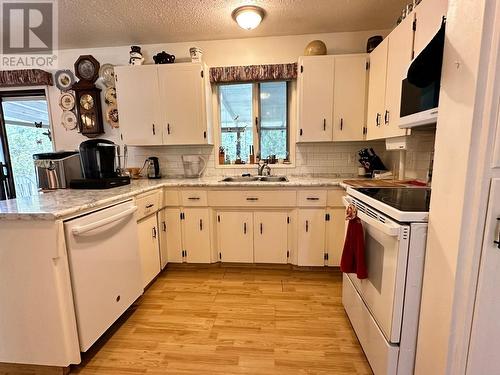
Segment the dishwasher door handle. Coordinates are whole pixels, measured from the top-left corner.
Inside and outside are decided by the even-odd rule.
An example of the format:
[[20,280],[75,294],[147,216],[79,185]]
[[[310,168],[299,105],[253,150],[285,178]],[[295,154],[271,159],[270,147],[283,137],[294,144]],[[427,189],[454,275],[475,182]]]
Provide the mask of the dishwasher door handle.
[[72,230],[73,235],[78,236],[99,228],[103,226],[117,221],[121,219],[131,215],[136,211],[138,207],[134,206],[124,211],[106,218],[95,222],[90,224],[79,226],[75,226]]

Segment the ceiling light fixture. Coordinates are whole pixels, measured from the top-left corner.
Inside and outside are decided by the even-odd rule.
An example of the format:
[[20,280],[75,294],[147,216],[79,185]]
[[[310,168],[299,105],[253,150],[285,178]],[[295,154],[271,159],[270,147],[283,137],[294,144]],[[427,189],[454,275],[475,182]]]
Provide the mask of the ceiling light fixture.
[[247,30],[251,30],[256,28],[261,22],[264,17],[265,13],[263,9],[257,6],[249,5],[247,6],[242,6],[234,10],[232,14],[233,19],[237,22],[240,27]]

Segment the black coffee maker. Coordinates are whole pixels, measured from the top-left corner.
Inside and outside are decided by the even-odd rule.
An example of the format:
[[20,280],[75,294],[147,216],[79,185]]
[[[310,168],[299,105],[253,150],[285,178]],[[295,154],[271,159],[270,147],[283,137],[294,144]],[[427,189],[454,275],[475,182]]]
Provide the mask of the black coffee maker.
[[130,177],[126,176],[120,176],[119,171],[116,165],[116,148],[118,147],[114,142],[103,139],[91,139],[81,143],[79,147],[83,179],[79,179],[71,180],[70,187],[77,189],[103,189],[130,184]]

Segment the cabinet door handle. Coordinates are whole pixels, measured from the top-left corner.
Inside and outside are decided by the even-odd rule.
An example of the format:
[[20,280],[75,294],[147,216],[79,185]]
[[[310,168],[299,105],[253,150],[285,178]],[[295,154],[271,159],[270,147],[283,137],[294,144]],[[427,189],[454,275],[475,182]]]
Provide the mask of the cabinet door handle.
[[248,224],[244,223],[244,234],[248,233],[247,232],[247,225]]
[[323,119],[323,130],[326,131],[326,119]]
[[380,118],[381,114],[379,113],[377,113],[376,116],[376,125],[377,127],[380,126]]
[[170,134],[170,125],[171,124],[167,123],[167,134]]
[[153,238],[157,238],[157,230],[155,226],[152,228],[152,234]]
[[305,227],[306,232],[308,232],[309,228],[309,222],[310,221],[306,220]]
[[[500,231],[498,235],[498,240],[494,240],[493,243],[496,244],[498,249],[500,249]],[[500,217],[499,218],[498,216],[497,221],[500,221]]]
[[343,118],[341,118],[340,121],[340,129],[342,132],[343,128]]
[[200,231],[204,230],[203,229],[203,222],[201,218],[199,222]]
[[386,110],[384,116],[384,123],[387,125],[389,121],[389,112],[390,111]]
[[152,127],[152,134],[155,135],[156,135],[155,125],[153,122]]
[[256,201],[259,199],[256,197],[247,197],[246,200],[249,201]]
[[307,197],[306,199],[310,201],[317,201],[321,198],[315,197]]
[[260,223],[260,234],[263,234],[263,223]]
[[162,228],[163,232],[166,232],[167,227],[166,229],[166,223],[164,220],[162,223]]
[[188,200],[200,200],[200,197],[188,197]]
[[153,207],[155,205],[151,203],[152,204],[148,204],[144,207],[148,209]]

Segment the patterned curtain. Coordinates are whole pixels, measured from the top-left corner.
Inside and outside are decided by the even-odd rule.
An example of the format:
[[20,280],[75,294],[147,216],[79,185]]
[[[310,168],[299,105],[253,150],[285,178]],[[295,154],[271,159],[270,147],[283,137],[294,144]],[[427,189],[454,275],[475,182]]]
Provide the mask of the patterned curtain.
[[218,67],[214,67],[210,68],[210,83],[219,83],[259,81],[286,80],[292,80],[297,78],[297,63],[290,63],[288,64],[276,64],[260,65],[240,66]]
[[0,71],[0,87],[39,86],[44,85],[53,86],[53,77],[51,73],[38,69],[25,69],[23,70],[14,70]]

